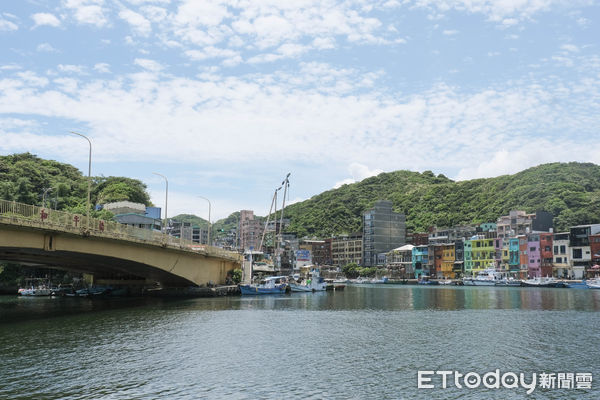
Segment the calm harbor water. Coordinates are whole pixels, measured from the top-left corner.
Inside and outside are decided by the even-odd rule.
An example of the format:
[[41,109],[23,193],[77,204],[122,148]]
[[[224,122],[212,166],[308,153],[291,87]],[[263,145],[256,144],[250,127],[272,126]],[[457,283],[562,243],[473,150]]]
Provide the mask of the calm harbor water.
[[[600,398],[600,291],[568,289],[441,287],[389,285],[348,286],[343,292],[310,294],[300,293],[278,296],[172,300],[150,299],[101,299],[0,297],[0,399],[197,399],[202,398],[273,399],[295,398],[302,399],[411,399],[416,398],[505,399],[509,398],[594,399]],[[483,374],[497,370],[525,374],[529,383],[533,373],[592,373],[592,389],[537,389],[529,396],[524,388],[500,389],[454,387],[453,381],[443,390],[440,376],[433,378],[434,389],[417,389],[417,370],[445,370]]]

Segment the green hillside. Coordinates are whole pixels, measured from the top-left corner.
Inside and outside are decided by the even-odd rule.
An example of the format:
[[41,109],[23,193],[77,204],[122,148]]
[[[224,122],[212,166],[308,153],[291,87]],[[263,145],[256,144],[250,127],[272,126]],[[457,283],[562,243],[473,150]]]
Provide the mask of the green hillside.
[[[46,190],[46,206],[61,210],[84,214],[87,200],[88,180],[80,171],[71,165],[51,160],[42,159],[29,153],[0,156],[0,199],[19,202],[29,204],[42,205],[43,194]],[[138,180],[125,177],[102,177],[92,177],[91,196],[91,205],[125,200],[150,205],[150,198],[145,184]],[[94,216],[110,219],[112,214],[106,211],[92,213]]]
[[[308,200],[288,206],[284,214],[291,219],[290,231],[296,232],[300,237],[307,236],[326,237],[338,234],[355,232],[361,230],[361,214],[372,206],[376,200],[387,199],[393,202],[395,211],[406,214],[408,227],[416,231],[425,231],[430,225],[447,226],[471,223],[491,222],[515,209],[528,211],[547,210],[555,216],[555,229],[559,231],[573,225],[600,222],[600,166],[589,163],[552,163],[531,168],[513,175],[506,175],[494,178],[455,182],[442,175],[436,175],[430,171],[422,172],[398,171],[386,173],[319,194]],[[46,197],[47,206],[73,212],[85,213],[87,190],[87,177],[71,165],[43,159],[29,153],[0,156],[0,199],[41,205],[44,190],[50,188]],[[145,184],[138,180],[125,177],[92,177],[92,204],[126,200],[151,205]],[[214,222],[213,231],[217,235],[237,226],[239,211],[224,219]],[[194,225],[205,226],[207,221],[195,216],[184,214],[183,219],[191,221]],[[96,216],[108,219],[107,212],[94,212]]]
[[498,217],[516,209],[528,211],[547,210],[555,216],[555,229],[559,231],[573,225],[600,222],[600,166],[589,163],[554,163],[537,166],[515,174],[492,178],[455,182],[442,175],[436,175],[429,171],[421,173],[402,171],[381,174],[362,181],[322,193],[306,201],[288,206],[284,214],[291,219],[290,231],[297,232],[299,236],[327,237],[335,234],[355,232],[361,230],[361,214],[379,199],[391,200],[395,211],[406,214],[408,227],[416,231],[424,231],[430,226],[450,226],[470,223],[495,222]]

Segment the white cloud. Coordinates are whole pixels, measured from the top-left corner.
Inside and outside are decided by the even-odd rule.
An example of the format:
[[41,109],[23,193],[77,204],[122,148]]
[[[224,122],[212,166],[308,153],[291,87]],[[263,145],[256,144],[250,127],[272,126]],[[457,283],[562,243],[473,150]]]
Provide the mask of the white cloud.
[[76,79],[70,78],[58,78],[53,80],[53,84],[54,83],[60,87],[60,89],[66,93],[72,94],[75,93],[78,88],[78,82]]
[[432,19],[437,19],[451,10],[456,10],[476,14],[484,14],[490,21],[501,22],[506,26],[514,26],[518,21],[531,19],[536,14],[547,11],[555,7],[574,7],[589,4],[590,0],[572,0],[570,1],[558,0],[458,0],[409,0],[415,7],[419,7],[431,10]]
[[370,177],[378,175],[384,171],[380,169],[371,169],[367,166],[360,163],[355,162],[348,165],[348,171],[352,177],[348,178],[336,183],[333,187],[335,189],[340,187],[346,184],[350,184],[358,182]]
[[577,53],[579,52],[579,48],[575,45],[571,44],[565,44],[560,46],[560,48],[565,51],[571,53]]
[[444,30],[443,33],[444,35],[449,36],[457,35],[459,33],[458,30]]
[[321,50],[326,49],[331,49],[335,48],[336,43],[334,38],[329,37],[318,37],[313,40],[312,44],[314,48]]
[[544,140],[536,140],[536,155],[532,158],[531,149],[525,146],[516,146],[509,149],[501,149],[494,152],[491,158],[482,160],[470,167],[462,168],[454,179],[457,180],[466,180],[498,176],[508,174],[513,174],[528,168],[536,166],[545,163],[579,161],[583,160],[596,162],[600,159],[589,146],[564,138],[560,143]]
[[98,63],[94,65],[93,69],[98,72],[101,73],[110,73],[110,65],[106,63]]
[[159,63],[153,60],[147,59],[137,58],[134,60],[134,64],[139,66],[149,71],[154,72],[158,72],[164,69],[164,67]]
[[124,9],[119,12],[119,17],[124,20],[132,27],[133,31],[142,36],[147,36],[151,33],[152,29],[150,21],[140,14],[128,9]]
[[11,64],[1,65],[0,68],[0,70],[6,71],[13,70],[17,70],[22,68],[18,65],[13,63]]
[[4,18],[0,15],[0,31],[13,31],[18,30],[18,25],[9,20]]
[[85,67],[80,65],[64,64],[59,64],[57,67],[59,71],[68,73],[79,74],[83,74],[85,69]]
[[[588,100],[600,96],[600,82],[595,71],[579,60],[588,72],[584,79],[565,81],[557,77],[545,78],[543,82],[514,83],[472,91],[440,84],[410,95],[385,92],[372,85],[379,75],[375,73],[362,88],[356,85],[364,79],[360,69],[338,69],[324,63],[301,63],[298,69],[281,71],[274,74],[253,74],[245,76],[219,76],[211,69],[199,79],[155,74],[163,68],[155,60],[136,59],[135,64],[151,71],[90,81],[59,80],[46,89],[47,79],[28,71],[0,81],[0,112],[64,119],[86,125],[95,139],[95,156],[104,161],[126,159],[132,162],[158,158],[166,163],[198,162],[198,153],[206,165],[250,165],[267,163],[304,163],[318,169],[330,169],[349,164],[347,160],[369,160],[353,164],[348,171],[352,180],[358,180],[382,171],[401,169],[458,171],[461,178],[504,170],[505,156],[498,149],[517,155],[526,150],[532,164],[547,160],[557,147],[539,145],[545,154],[527,148],[527,144],[544,140],[564,147],[558,155],[588,160],[594,156],[589,141],[600,121],[597,104]],[[32,139],[30,151],[36,151],[38,144]]]
[[186,56],[193,60],[199,61],[214,58],[234,58],[240,55],[238,52],[233,50],[219,48],[211,46],[206,47],[202,50],[190,50],[183,52]]
[[26,71],[22,72],[19,72],[15,75],[18,77],[26,84],[30,85],[33,87],[44,87],[48,85],[48,79],[44,77],[41,77],[34,72],[30,71]]
[[104,8],[104,0],[63,0],[64,6],[73,13],[74,18],[81,24],[87,24],[94,25],[98,27],[102,27],[108,25],[109,21],[105,14],[106,10]]
[[33,27],[44,26],[59,27],[61,23],[59,19],[54,15],[49,13],[36,13],[30,17],[34,20],[35,26]]
[[36,48],[38,52],[42,52],[53,53],[58,52],[58,50],[48,43],[41,43]]
[[505,27],[509,27],[518,24],[519,21],[515,18],[506,18],[502,20],[502,25]]
[[351,42],[383,44],[396,44],[405,43],[406,39],[398,37],[398,31],[385,25],[377,18],[370,15],[388,7],[382,4],[375,6],[361,7],[357,4],[331,1],[303,0],[302,4],[269,0],[258,2],[240,2],[218,1],[209,3],[186,0],[178,8],[176,14],[163,17],[162,21],[172,27],[160,36],[165,43],[171,40],[188,47],[186,51],[204,53],[206,47],[223,47],[222,45],[248,50],[249,54],[240,54],[241,58],[245,59],[250,63],[265,63],[296,56],[311,50],[335,49],[340,38]]

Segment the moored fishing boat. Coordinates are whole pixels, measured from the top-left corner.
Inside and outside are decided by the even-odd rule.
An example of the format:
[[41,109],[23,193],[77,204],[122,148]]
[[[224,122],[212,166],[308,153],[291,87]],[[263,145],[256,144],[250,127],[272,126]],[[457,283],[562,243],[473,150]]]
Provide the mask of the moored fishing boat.
[[53,290],[50,283],[47,279],[39,278],[27,278],[25,287],[23,287],[18,289],[18,294],[22,296],[50,296]]
[[523,286],[534,287],[556,287],[557,281],[555,278],[551,277],[534,277],[534,278],[521,281]]
[[292,292],[308,292],[325,291],[328,285],[320,275],[320,268],[313,268],[307,274],[305,278],[301,283],[290,283],[290,288]]
[[600,289],[600,278],[596,278],[589,280],[585,281],[585,285],[589,288],[592,289]]
[[482,271],[479,271],[475,277],[463,277],[463,284],[466,286],[495,286],[497,282],[501,279],[500,273],[493,268],[488,268]]
[[494,284],[497,286],[501,286],[518,287],[522,286],[521,280],[515,279],[511,277],[509,278],[503,278],[499,280]]
[[386,283],[388,282],[388,278],[387,276],[383,276],[383,277],[378,279],[376,278],[371,279],[369,282],[369,283],[380,284]]
[[272,276],[264,279],[264,281],[258,284],[250,284],[240,285],[241,295],[251,295],[274,294],[282,294],[289,290],[289,286],[287,283],[287,277],[283,276]]

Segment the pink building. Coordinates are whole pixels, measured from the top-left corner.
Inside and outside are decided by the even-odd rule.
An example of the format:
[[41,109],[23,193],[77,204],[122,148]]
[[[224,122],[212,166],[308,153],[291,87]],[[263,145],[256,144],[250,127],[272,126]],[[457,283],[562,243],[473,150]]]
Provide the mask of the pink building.
[[528,256],[528,276],[533,278],[534,277],[541,277],[541,261],[540,238],[540,234],[527,234],[528,244],[527,254]]

